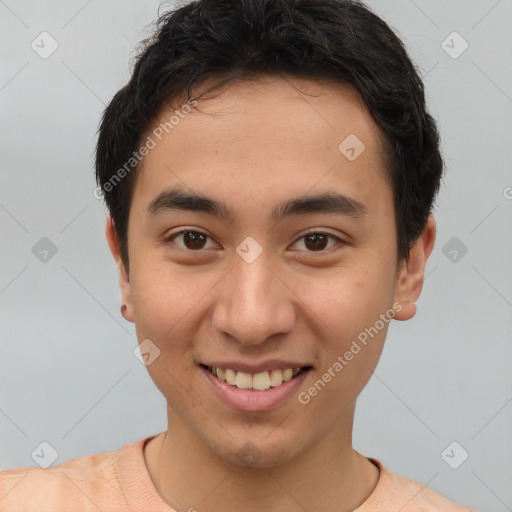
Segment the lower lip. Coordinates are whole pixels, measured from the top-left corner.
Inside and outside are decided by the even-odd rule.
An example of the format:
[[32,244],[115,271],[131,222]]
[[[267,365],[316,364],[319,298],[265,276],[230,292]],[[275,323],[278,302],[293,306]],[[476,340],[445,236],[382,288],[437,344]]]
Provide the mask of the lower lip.
[[310,369],[303,371],[298,375],[276,387],[272,387],[264,391],[253,391],[232,386],[214,376],[209,370],[199,365],[199,368],[216,394],[224,403],[233,408],[242,411],[266,411],[274,409],[281,405],[292,396],[296,394],[310,371]]

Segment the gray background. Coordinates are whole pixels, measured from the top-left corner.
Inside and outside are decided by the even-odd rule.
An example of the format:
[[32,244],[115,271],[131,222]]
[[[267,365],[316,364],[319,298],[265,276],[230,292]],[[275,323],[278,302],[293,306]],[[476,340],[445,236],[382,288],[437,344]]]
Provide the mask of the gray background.
[[[129,60],[138,41],[149,34],[147,26],[157,16],[158,1],[0,1],[1,67],[0,76],[1,134],[0,217],[1,228],[0,275],[0,469],[37,465],[31,454],[45,440],[58,452],[57,464],[70,458],[112,450],[166,429],[166,403],[133,353],[136,343],[133,326],[120,317],[116,270],[104,238],[104,205],[93,196],[93,154],[100,115],[105,105],[129,77]],[[512,166],[512,31],[512,2],[508,0],[454,1],[389,0],[368,3],[400,33],[424,77],[431,112],[439,123],[448,171],[438,200],[436,245],[427,266],[427,276],[415,319],[392,323],[380,365],[359,399],[355,422],[354,447],[366,455],[380,459],[391,471],[423,483],[451,499],[482,511],[512,511],[512,271]],[[60,47],[44,60],[30,46],[42,31],[48,31]],[[32,249],[45,236],[58,248],[41,262]],[[446,463],[441,453],[454,441],[458,443],[449,458],[454,465],[466,450],[470,457],[455,470]],[[457,58],[464,42],[457,36],[448,36],[456,30],[470,47]]]

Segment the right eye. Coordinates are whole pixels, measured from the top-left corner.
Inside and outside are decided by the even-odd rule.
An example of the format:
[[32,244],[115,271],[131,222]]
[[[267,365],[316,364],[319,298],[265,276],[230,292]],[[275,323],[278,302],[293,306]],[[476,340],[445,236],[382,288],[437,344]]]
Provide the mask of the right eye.
[[[211,238],[210,236],[204,233],[198,231],[190,230],[182,230],[166,237],[165,242],[167,244],[176,243],[180,250],[191,252],[198,252],[204,249],[205,243],[207,239]],[[180,239],[180,236],[182,241],[183,247],[175,242],[176,239]]]

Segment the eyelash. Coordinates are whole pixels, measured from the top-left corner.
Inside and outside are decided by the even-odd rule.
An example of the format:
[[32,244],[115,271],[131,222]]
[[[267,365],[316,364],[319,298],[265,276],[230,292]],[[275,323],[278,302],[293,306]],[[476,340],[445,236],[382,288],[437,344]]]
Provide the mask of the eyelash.
[[[325,235],[330,238],[336,240],[337,243],[341,243],[343,245],[348,245],[345,241],[336,236],[326,232],[318,231],[313,230],[304,234],[295,241],[293,245],[302,239],[308,236],[316,234]],[[201,231],[185,229],[178,232],[172,234],[163,241],[167,244],[169,244],[174,241],[175,238],[185,233],[191,233],[203,235],[210,239],[213,238]],[[207,249],[200,249],[196,251],[184,248],[178,246],[178,250],[191,253],[195,252],[200,253]],[[305,251],[312,254],[319,253],[325,253],[329,251],[333,247],[319,251]]]

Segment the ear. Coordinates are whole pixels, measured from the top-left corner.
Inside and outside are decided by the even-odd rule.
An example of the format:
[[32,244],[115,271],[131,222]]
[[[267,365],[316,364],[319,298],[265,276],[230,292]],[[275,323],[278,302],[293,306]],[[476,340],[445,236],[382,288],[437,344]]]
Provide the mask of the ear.
[[134,322],[133,307],[130,288],[129,276],[121,257],[118,236],[113,221],[111,217],[107,217],[106,224],[106,236],[111,252],[118,267],[119,277],[119,284],[120,288],[122,305],[121,308],[121,313],[124,318],[130,322]]
[[431,253],[434,246],[436,235],[436,223],[433,217],[429,216],[425,227],[422,233],[412,246],[409,253],[410,257],[408,265],[404,262],[399,269],[395,289],[395,301],[402,305],[402,309],[394,315],[396,320],[410,320],[416,313],[416,302],[420,295],[422,290],[424,277],[424,272],[427,260]]

